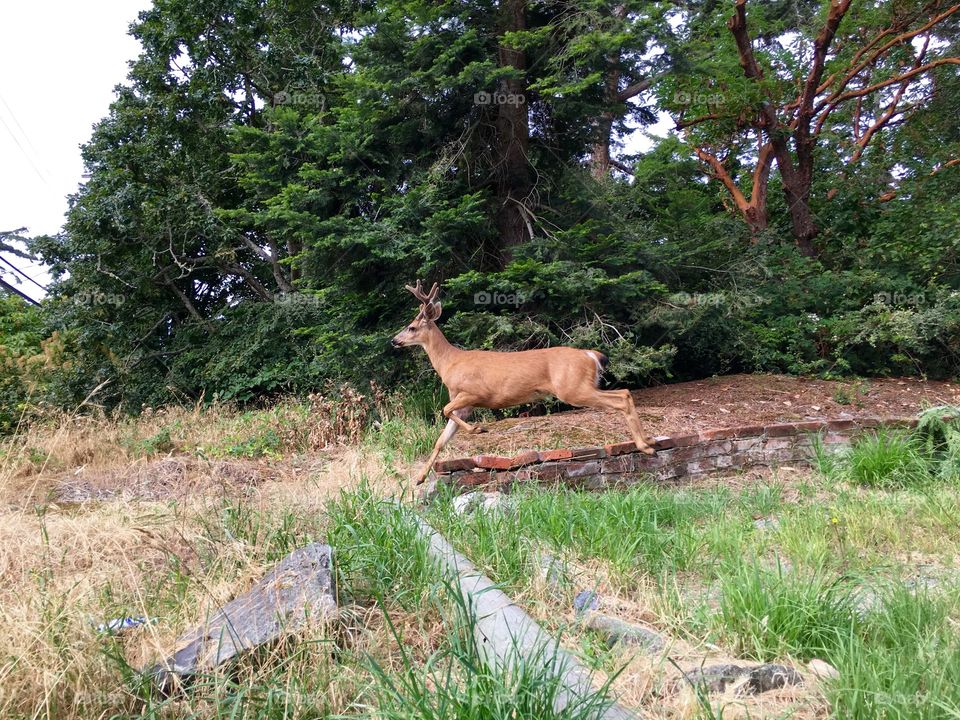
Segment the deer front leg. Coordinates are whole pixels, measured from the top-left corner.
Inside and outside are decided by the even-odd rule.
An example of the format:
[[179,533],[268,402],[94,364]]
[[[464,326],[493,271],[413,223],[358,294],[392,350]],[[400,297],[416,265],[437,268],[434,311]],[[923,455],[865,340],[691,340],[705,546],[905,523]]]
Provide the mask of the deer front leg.
[[441,451],[450,440],[456,433],[458,429],[457,423],[453,419],[449,419],[444,430],[436,442],[432,452],[416,480],[416,485],[422,484],[432,469],[433,465]]
[[472,410],[471,406],[462,406],[448,412],[449,403],[444,409],[444,415],[448,417],[448,421],[444,430],[436,442],[432,452],[417,478],[416,485],[422,484],[429,474],[433,467],[433,465],[440,453],[453,437],[456,433],[460,425],[465,425],[469,428],[473,428],[462,419],[468,416]]

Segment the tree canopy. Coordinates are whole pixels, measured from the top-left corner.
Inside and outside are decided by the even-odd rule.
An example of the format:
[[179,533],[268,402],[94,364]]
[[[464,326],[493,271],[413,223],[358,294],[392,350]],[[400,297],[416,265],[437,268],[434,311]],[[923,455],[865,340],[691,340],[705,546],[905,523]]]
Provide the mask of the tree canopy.
[[[616,381],[633,384],[735,371],[956,374],[960,341],[957,253],[960,246],[960,5],[922,0],[858,3],[849,0],[759,1],[582,2],[303,2],[299,0],[156,0],[131,28],[143,50],[82,153],[89,178],[73,196],[63,232],[30,240],[30,249],[51,267],[57,279],[43,308],[14,334],[4,329],[22,310],[3,304],[0,343],[18,358],[46,353],[47,374],[28,391],[55,402],[81,398],[104,382],[103,401],[128,407],[212,396],[247,401],[275,393],[305,391],[332,380],[360,383],[417,379],[421,358],[390,354],[386,341],[414,311],[401,287],[417,278],[444,283],[445,330],[453,341],[473,347],[523,348],[557,344],[601,347],[611,355]],[[637,142],[658,119],[674,130]],[[24,370],[26,359],[6,364],[9,377]],[[49,361],[54,344],[64,363]]]

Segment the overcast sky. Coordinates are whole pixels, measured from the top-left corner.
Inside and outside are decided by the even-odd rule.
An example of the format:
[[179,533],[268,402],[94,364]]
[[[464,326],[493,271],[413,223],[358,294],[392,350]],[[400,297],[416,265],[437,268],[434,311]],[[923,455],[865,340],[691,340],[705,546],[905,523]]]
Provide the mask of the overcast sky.
[[[129,62],[139,54],[139,45],[126,31],[139,12],[150,6],[151,0],[119,0],[27,2],[4,0],[0,7],[0,232],[26,227],[28,235],[54,234],[62,227],[68,196],[77,190],[83,170],[79,147],[90,138],[92,126],[107,114],[115,86],[125,81]],[[50,280],[44,269],[9,255],[5,258],[26,271],[28,275],[43,284]],[[37,286],[23,279],[17,288],[36,299],[44,294]],[[627,142],[630,150],[645,149],[649,144],[637,133]],[[662,135],[670,124],[663,121],[652,129]],[[7,271],[2,275],[10,282],[14,276]]]
[[[120,0],[25,2],[9,0],[0,3],[0,228],[4,231],[26,226],[30,235],[59,231],[67,205],[67,195],[75,192],[81,179],[82,167],[79,146],[90,138],[92,125],[106,115],[114,87],[125,80],[128,62],[138,55],[139,45],[126,31],[141,9],[149,8],[150,0]],[[41,294],[39,288],[26,282],[18,287],[35,298]],[[27,272],[42,283],[47,279],[41,268],[32,267]],[[27,264],[8,257],[23,268]]]

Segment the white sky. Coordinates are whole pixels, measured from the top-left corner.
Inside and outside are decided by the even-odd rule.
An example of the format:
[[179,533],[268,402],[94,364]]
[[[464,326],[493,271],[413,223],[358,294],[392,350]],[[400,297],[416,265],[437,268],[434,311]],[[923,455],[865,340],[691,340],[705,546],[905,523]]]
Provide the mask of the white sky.
[[[28,2],[5,1],[0,4],[0,230],[7,231],[26,226],[26,235],[53,234],[61,229],[67,207],[67,196],[75,192],[82,180],[81,145],[90,139],[92,126],[107,114],[115,86],[125,82],[129,62],[139,55],[139,45],[127,32],[140,11],[149,7],[152,0],[119,0]],[[44,268],[5,253],[4,257],[44,286],[50,279]],[[43,294],[39,287],[25,280],[16,284],[14,272],[4,272],[2,276],[28,295],[38,300]],[[639,131],[627,140],[627,151],[646,150],[650,143]],[[662,121],[650,130],[662,135],[671,124]]]
[[[140,45],[126,33],[138,12],[150,6],[150,0],[119,0],[24,2],[6,0],[0,4],[0,192],[0,231],[26,226],[30,235],[58,232],[67,208],[67,195],[76,192],[83,171],[79,146],[90,138],[92,125],[107,114],[115,86],[126,80],[127,62],[137,57]],[[48,278],[41,267],[27,267],[27,273],[44,284]],[[18,288],[35,298],[42,294],[36,286],[25,281]],[[26,262],[6,255],[7,259],[24,268]],[[9,283],[12,273],[3,274]]]

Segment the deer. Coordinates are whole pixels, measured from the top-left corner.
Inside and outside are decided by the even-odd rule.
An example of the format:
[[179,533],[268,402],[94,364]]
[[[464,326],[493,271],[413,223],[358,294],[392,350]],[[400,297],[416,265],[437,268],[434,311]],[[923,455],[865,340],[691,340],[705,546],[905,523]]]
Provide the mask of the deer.
[[600,378],[609,360],[599,351],[562,346],[520,351],[465,350],[451,345],[437,325],[443,308],[437,297],[441,288],[436,282],[426,294],[419,278],[414,286],[404,286],[420,303],[419,312],[410,324],[393,337],[391,344],[396,348],[420,346],[425,350],[431,364],[448,391],[449,401],[441,411],[447,422],[416,482],[418,486],[425,481],[440,453],[459,430],[471,433],[487,432],[484,428],[467,421],[474,408],[503,409],[538,401],[552,396],[564,403],[578,407],[617,410],[623,414],[637,450],[650,456],[655,452],[644,435],[631,393],[626,389],[598,390]]

